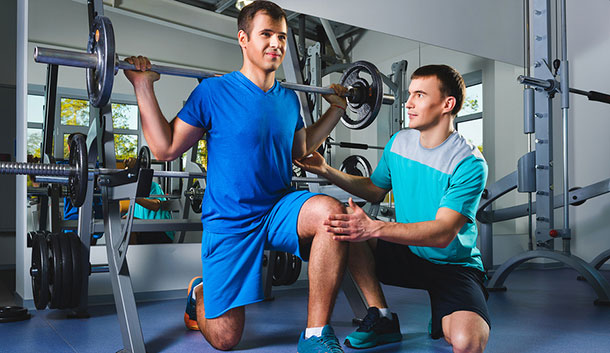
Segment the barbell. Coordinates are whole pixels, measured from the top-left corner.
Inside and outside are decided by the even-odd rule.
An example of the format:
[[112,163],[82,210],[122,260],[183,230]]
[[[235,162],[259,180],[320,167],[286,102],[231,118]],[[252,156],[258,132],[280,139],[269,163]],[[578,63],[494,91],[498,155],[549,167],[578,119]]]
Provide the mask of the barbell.
[[[36,47],[34,51],[34,60],[39,63],[85,68],[89,100],[91,104],[97,107],[105,106],[110,99],[114,77],[119,69],[126,70],[135,70],[135,66],[123,60],[119,60],[115,47],[114,31],[110,20],[103,16],[97,16],[94,20],[90,33],[86,53],[80,52],[40,47]],[[348,101],[350,110],[358,117],[352,120],[345,112],[341,118],[344,125],[352,129],[363,129],[371,124],[378,114],[382,104],[393,104],[395,99],[393,95],[384,95],[383,90],[383,83],[380,72],[372,63],[364,61],[357,61],[350,65],[341,77],[340,84],[349,89],[345,95]],[[161,74],[202,79],[221,76],[222,74],[198,70],[165,66],[153,64],[150,70]],[[285,82],[280,82],[282,86],[289,89],[312,93],[329,94],[335,94],[334,90],[329,87],[321,87]]]
[[[69,165],[36,163],[8,162],[0,162],[0,174],[25,175],[34,175],[39,176],[54,177],[53,183],[61,183],[65,180],[68,185],[68,196],[75,207],[81,207],[85,199],[88,180],[97,175],[113,175],[121,172],[125,172],[125,169],[99,168],[89,169],[87,163],[87,151],[85,137],[79,134],[72,136],[69,142],[70,148]],[[150,150],[147,146],[143,146],[139,152],[137,161],[135,167],[132,169],[134,176],[140,168],[149,169],[151,160]],[[207,176],[203,173],[160,171],[154,171],[153,176],[179,178],[201,178]]]

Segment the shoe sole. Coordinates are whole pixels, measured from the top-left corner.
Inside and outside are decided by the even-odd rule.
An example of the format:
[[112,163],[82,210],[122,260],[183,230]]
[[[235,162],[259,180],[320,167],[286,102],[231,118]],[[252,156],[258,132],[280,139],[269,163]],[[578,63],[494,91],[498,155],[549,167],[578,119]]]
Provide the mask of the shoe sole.
[[359,343],[353,344],[347,337],[344,343],[347,346],[354,349],[361,349],[370,348],[381,345],[398,342],[402,340],[402,335],[399,333],[394,333],[390,334],[386,334],[378,336],[375,341],[370,341]]
[[[188,314],[185,311],[184,316],[184,321],[185,325],[189,330],[200,331],[198,324],[196,320],[191,320]],[[191,288],[195,280],[196,280],[202,277],[198,276],[192,279],[189,283],[188,287],[187,288],[187,296],[190,294]]]

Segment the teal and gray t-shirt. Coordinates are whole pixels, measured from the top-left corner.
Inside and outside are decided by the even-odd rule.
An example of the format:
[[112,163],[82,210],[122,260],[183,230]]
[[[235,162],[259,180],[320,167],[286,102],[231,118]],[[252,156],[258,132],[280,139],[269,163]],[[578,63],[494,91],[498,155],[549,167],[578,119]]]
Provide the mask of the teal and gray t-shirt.
[[435,220],[438,208],[445,207],[462,214],[469,220],[462,228],[454,240],[445,248],[409,246],[413,253],[434,263],[443,264],[455,264],[476,268],[483,271],[480,252],[476,247],[477,233],[475,218],[481,195],[487,179],[487,164],[480,151],[457,132],[452,133],[442,144],[429,150],[420,145],[420,131],[410,129],[400,131],[393,136],[385,147],[382,158],[371,177],[372,182],[379,187],[393,190],[397,223],[411,223]]

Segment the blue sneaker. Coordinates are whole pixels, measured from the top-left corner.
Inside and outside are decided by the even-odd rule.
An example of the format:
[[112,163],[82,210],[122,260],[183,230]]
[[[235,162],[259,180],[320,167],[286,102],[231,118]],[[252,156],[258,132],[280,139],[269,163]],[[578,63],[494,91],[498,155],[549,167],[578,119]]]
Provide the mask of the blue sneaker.
[[192,297],[192,292],[196,286],[202,283],[202,278],[203,277],[199,276],[192,279],[189,284],[187,291],[188,294],[186,308],[184,316],[184,321],[187,328],[191,330],[199,331],[198,322],[197,324],[196,301]]
[[301,335],[297,347],[297,353],[344,353],[337,338],[335,335],[334,331],[330,325],[324,325],[321,336],[313,336],[308,339],[305,339],[305,331]]
[[398,342],[402,339],[402,335],[400,331],[400,327],[397,315],[392,312],[392,320],[381,316],[378,308],[374,307],[369,307],[367,314],[356,331],[347,336],[344,344],[351,348],[361,349],[389,343]]

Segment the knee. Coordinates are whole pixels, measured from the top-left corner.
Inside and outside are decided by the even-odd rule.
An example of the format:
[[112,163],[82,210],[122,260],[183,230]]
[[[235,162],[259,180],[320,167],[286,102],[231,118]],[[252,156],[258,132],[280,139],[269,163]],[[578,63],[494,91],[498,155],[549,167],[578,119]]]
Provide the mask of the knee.
[[240,335],[218,335],[213,338],[208,336],[208,341],[216,350],[226,351],[230,350],[236,346],[239,342],[241,338]]
[[335,199],[331,197],[327,196],[321,196],[319,202],[320,209],[321,213],[325,216],[332,214],[347,213],[346,207],[342,203]]
[[487,342],[488,337],[488,333],[484,332],[468,332],[464,330],[461,330],[457,332],[452,332],[451,336],[450,341],[453,347],[453,353],[478,353],[483,351]]

